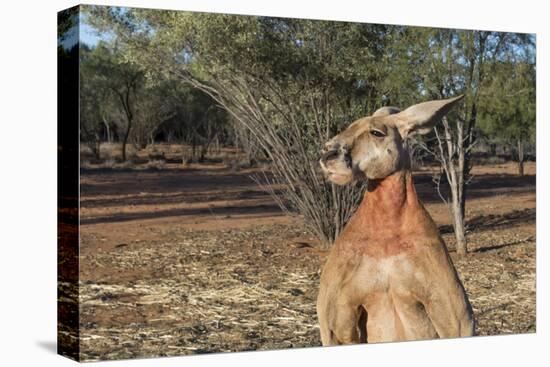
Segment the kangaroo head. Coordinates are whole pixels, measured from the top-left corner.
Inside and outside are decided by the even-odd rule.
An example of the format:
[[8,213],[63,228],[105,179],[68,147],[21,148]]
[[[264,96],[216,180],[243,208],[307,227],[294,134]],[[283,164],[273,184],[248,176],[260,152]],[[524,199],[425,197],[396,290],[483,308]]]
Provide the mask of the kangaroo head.
[[329,180],[337,184],[342,185],[361,179],[382,179],[397,171],[407,167],[409,159],[405,146],[406,139],[415,134],[427,134],[433,127],[456,103],[462,99],[464,95],[448,99],[425,102],[414,105],[402,111],[395,107],[384,107],[378,110],[371,116],[362,118],[354,122],[343,131],[327,142],[320,163],[322,169]]

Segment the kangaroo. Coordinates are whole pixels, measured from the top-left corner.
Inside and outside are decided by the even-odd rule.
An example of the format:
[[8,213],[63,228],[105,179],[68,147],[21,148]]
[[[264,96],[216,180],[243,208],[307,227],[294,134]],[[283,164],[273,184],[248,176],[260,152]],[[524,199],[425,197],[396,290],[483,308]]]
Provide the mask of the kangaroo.
[[370,116],[359,119],[327,143],[319,164],[328,180],[341,186],[358,180],[367,180],[367,189],[362,202],[332,247],[322,272],[317,307],[322,342],[323,346],[369,342],[367,343],[473,336],[475,327],[472,308],[437,227],[417,196],[413,182],[406,140],[415,134],[426,134],[464,96],[427,102],[414,105],[402,111],[394,107],[383,107]]

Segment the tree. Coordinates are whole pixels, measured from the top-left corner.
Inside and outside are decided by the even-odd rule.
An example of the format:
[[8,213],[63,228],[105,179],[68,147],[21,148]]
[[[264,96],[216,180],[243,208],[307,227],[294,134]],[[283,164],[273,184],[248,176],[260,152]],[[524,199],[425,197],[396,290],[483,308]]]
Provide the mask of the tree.
[[[205,93],[230,115],[229,121],[240,137],[252,137],[272,162],[273,177],[266,187],[283,209],[303,216],[307,227],[327,246],[336,238],[355,209],[364,187],[335,187],[322,178],[317,170],[319,153],[324,143],[346,125],[384,105],[407,106],[425,99],[439,99],[465,94],[463,106],[450,114],[435,131],[434,141],[424,145],[440,161],[443,174],[450,188],[448,197],[441,196],[449,205],[453,219],[458,253],[467,253],[464,219],[467,189],[472,163],[471,156],[478,130],[479,113],[484,107],[483,94],[490,90],[495,67],[507,55],[533,43],[529,35],[493,32],[450,30],[335,22],[137,9],[90,7],[90,20],[97,28],[114,32],[116,42],[123,46],[124,59],[147,69],[175,78]],[[286,187],[281,191],[272,190],[274,185]]]
[[110,121],[115,118],[117,105],[113,103],[112,92],[104,77],[93,67],[94,63],[90,59],[96,56],[91,49],[85,45],[80,45],[80,50],[79,54],[80,60],[80,116],[81,140],[88,145],[96,159],[100,160],[100,146],[103,141],[111,142],[113,139],[112,123]]
[[[353,212],[362,196],[362,187],[335,187],[320,176],[317,163],[320,151],[326,141],[350,122],[369,113],[384,103],[376,85],[382,79],[380,63],[387,32],[386,26],[214,14],[197,14],[148,10],[109,11],[105,8],[95,8],[96,24],[118,32],[118,42],[124,42],[128,59],[149,67],[160,68],[208,94],[229,113],[236,129],[244,129],[255,138],[272,162],[274,175],[267,188],[284,210],[303,215],[306,224],[327,246],[335,239]],[[282,193],[269,188],[282,183],[285,188]],[[139,37],[135,37],[136,29],[142,30]]]
[[482,97],[484,107],[481,113],[481,129],[486,135],[500,140],[514,149],[518,170],[518,175],[522,176],[524,172],[524,147],[526,143],[533,143],[535,136],[536,107],[535,103],[536,93],[536,72],[534,64],[528,58],[517,61],[512,59],[498,63],[495,68],[495,76],[490,86],[490,91]]
[[118,50],[111,48],[106,43],[101,43],[88,52],[84,53],[85,57],[82,60],[82,79],[93,83],[93,87],[87,88],[85,83],[85,93],[93,93],[94,88],[99,93],[103,93],[102,98],[95,100],[101,104],[97,106],[96,114],[101,114],[103,108],[102,104],[111,97],[116,101],[118,108],[122,113],[124,117],[124,121],[118,120],[122,125],[122,139],[121,152],[122,160],[126,161],[126,147],[133,126],[136,118],[136,111],[138,104],[138,96],[144,84],[144,72],[137,66],[123,59]]
[[156,131],[164,136],[165,141],[176,139],[182,146],[182,159],[184,163],[191,162],[204,161],[207,152],[211,144],[217,139],[227,137],[227,130],[229,126],[227,122],[227,113],[219,107],[213,99],[202,91],[182,82],[172,75],[155,74],[155,78],[157,86],[154,90],[157,95],[161,108],[165,108],[171,112],[170,117],[160,124]]
[[172,118],[175,114],[174,106],[166,102],[168,97],[167,92],[161,83],[156,82],[153,84],[147,83],[143,86],[136,88],[134,99],[136,102],[133,109],[134,127],[131,132],[130,138],[136,149],[140,150],[146,148],[148,144],[154,143],[154,135],[162,124]]
[[[442,29],[411,29],[402,40],[411,47],[407,50],[414,60],[421,60],[412,72],[417,73],[419,92],[432,98],[445,98],[462,94],[466,95],[463,106],[443,119],[441,127],[434,127],[436,144],[429,150],[440,163],[450,190],[450,197],[446,198],[441,195],[442,199],[449,205],[457,244],[457,253],[462,255],[467,253],[465,220],[467,185],[471,177],[472,162],[471,158],[472,150],[476,142],[478,111],[484,107],[482,96],[488,89],[494,77],[495,67],[506,54],[530,43],[530,39],[523,35],[495,32],[446,30]],[[437,179],[438,186],[441,179]]]

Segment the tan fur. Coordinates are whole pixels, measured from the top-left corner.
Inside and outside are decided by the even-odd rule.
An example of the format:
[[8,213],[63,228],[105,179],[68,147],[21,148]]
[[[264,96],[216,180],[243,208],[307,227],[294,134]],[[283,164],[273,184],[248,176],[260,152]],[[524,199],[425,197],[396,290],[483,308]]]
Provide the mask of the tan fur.
[[[345,184],[358,179],[370,178],[368,188],[363,201],[331,249],[322,273],[317,308],[323,345],[457,337],[474,335],[474,321],[470,303],[435,224],[417,197],[408,163],[409,159],[403,143],[410,134],[425,131],[458,101],[460,97],[454,99],[428,102],[411,107],[402,112],[394,108],[379,110],[372,116],[358,120],[327,144],[328,150],[320,164],[330,180],[338,184]],[[373,129],[383,132],[385,136],[377,136],[370,133]]]

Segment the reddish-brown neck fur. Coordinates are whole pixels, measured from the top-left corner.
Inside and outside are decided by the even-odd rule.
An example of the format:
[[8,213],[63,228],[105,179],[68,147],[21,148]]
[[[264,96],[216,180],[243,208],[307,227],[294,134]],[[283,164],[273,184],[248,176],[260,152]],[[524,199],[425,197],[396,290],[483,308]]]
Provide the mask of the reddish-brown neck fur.
[[372,230],[376,234],[380,234],[380,230],[385,228],[390,229],[394,233],[400,229],[405,222],[406,217],[413,211],[420,209],[417,195],[415,190],[411,172],[408,170],[401,170],[381,180],[370,181],[364,198],[357,212],[357,215],[368,231]]
[[366,246],[372,247],[376,243],[384,244],[384,249],[379,249],[386,254],[394,254],[411,246],[410,238],[423,233],[432,236],[436,230],[431,219],[418,199],[410,170],[401,170],[381,180],[370,182],[364,198],[356,212],[347,225],[338,242],[345,246],[350,245],[356,249]]

